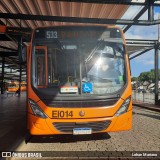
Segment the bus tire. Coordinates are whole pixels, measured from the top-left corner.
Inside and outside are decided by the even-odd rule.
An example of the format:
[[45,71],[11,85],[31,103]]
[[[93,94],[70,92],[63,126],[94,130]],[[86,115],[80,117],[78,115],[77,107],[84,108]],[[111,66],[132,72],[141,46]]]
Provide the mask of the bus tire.
[[30,140],[32,136],[31,135],[28,129],[25,135],[25,143],[27,144]]

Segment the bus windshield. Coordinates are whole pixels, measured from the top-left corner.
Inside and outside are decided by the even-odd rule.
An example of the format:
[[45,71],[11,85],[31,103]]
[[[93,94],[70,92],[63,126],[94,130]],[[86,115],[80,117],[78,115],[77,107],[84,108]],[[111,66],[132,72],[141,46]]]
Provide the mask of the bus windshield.
[[10,88],[14,88],[18,86],[17,84],[13,83],[12,83],[7,86]]
[[44,28],[35,30],[33,42],[32,55],[32,85],[35,90],[46,93],[52,95],[62,96],[99,95],[112,94],[122,89],[125,84],[126,80],[125,61],[125,52],[123,39],[121,35],[121,31],[117,28],[93,27],[92,28],[86,27],[62,27],[58,28],[55,27],[51,28]]

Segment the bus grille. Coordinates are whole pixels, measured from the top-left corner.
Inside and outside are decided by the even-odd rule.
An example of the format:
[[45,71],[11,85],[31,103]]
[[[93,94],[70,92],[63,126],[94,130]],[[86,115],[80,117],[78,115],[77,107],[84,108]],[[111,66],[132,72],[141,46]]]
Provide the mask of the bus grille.
[[64,108],[83,108],[98,107],[104,107],[113,105],[120,99],[118,98],[114,99],[101,100],[85,101],[55,101],[43,100],[44,103],[49,107]]
[[72,133],[74,128],[91,128],[93,132],[97,132],[105,130],[108,128],[111,122],[112,121],[99,121],[97,122],[81,122],[83,123],[79,122],[54,122],[53,125],[58,131],[68,133]]

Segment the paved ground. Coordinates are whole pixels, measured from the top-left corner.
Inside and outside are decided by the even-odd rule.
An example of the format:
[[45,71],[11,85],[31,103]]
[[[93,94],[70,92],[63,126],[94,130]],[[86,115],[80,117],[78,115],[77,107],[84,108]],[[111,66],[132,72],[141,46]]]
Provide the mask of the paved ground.
[[[64,135],[54,136],[42,136],[32,137],[29,143],[25,144],[24,140],[25,130],[25,107],[24,107],[26,103],[25,99],[25,95],[22,95],[22,97],[10,97],[0,96],[0,129],[1,127],[0,136],[0,150],[3,151],[36,151],[66,151],[68,152],[63,152],[65,155],[66,153],[71,154],[68,151],[93,151],[91,154],[97,153],[95,151],[131,151],[129,152],[138,151],[145,152],[158,151],[160,154],[160,116],[159,112],[157,112],[134,106],[133,109],[133,129],[129,131],[125,131],[117,133],[112,133],[98,134],[79,136],[68,135],[62,136]],[[84,155],[89,153],[86,152],[80,152]],[[108,153],[113,154],[120,152],[114,152]],[[62,154],[61,152],[57,152],[57,154]],[[123,154],[124,152],[120,153]],[[54,153],[50,152],[48,153]]]
[[159,112],[160,112],[160,104],[156,104],[155,106],[155,104],[151,104],[145,103],[138,101],[133,101],[133,105],[137,107],[143,108],[154,111]]

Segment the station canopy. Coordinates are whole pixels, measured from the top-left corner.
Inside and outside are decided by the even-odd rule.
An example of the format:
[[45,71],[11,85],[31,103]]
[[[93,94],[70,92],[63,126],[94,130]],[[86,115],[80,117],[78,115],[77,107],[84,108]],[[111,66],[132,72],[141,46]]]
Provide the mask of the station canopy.
[[[101,0],[74,0],[65,1],[63,0],[22,0],[0,0],[0,25],[5,25],[8,27],[18,27],[25,28],[31,30],[37,27],[47,26],[68,25],[108,25],[99,23],[87,23],[78,22],[76,18],[81,18],[81,21],[86,18],[95,19],[104,19],[102,20],[112,19],[117,20],[121,18],[130,6],[130,5],[135,4],[139,5],[138,3],[143,6],[143,2],[145,4],[143,9],[143,12],[148,9],[144,9],[146,7],[145,0],[106,0],[106,2]],[[4,33],[0,33],[0,57],[1,57],[0,61],[2,62],[2,57],[5,57],[6,68],[15,69],[20,70],[17,67],[18,62],[17,55],[18,42],[16,36],[11,35]],[[132,42],[128,47],[128,53],[131,54],[135,52],[135,48]],[[139,50],[146,50],[146,46],[139,46]],[[70,18],[75,18],[75,22],[69,22]],[[159,5],[159,2],[155,1],[153,2]],[[51,18],[55,18],[52,21]],[[111,25],[115,25],[114,23]],[[25,72],[25,66],[24,69]],[[46,16],[46,21],[45,19]]]

